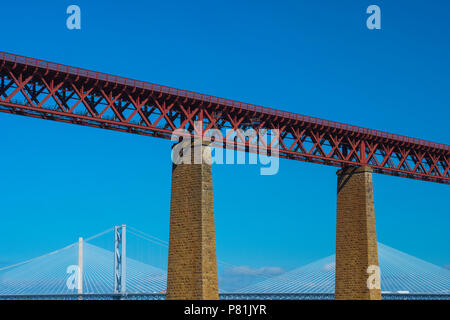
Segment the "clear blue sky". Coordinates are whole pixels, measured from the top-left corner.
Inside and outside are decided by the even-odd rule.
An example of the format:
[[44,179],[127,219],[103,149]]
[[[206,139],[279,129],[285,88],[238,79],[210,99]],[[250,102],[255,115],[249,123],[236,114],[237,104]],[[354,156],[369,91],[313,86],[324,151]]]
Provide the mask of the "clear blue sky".
[[[171,1],[6,1],[0,6],[1,50],[33,57],[304,114],[449,144],[450,94],[450,3],[443,1]],[[0,264],[9,264],[42,254],[76,241],[79,236],[89,236],[117,224],[128,224],[163,239],[168,239],[171,166],[169,141],[152,138],[5,114],[0,114],[0,123],[2,155],[0,159],[0,183],[2,226],[0,234]],[[291,269],[334,253],[335,241],[336,168],[281,159],[279,174],[272,176],[260,176],[258,166],[214,166],[214,192],[218,259],[255,268],[270,266]],[[375,205],[378,240],[390,246],[441,266],[449,264],[450,186],[374,174]],[[72,32],[66,28],[66,7],[71,4],[80,5],[82,15],[82,30]],[[382,13],[382,31],[366,29],[366,7],[371,4],[380,5]]]

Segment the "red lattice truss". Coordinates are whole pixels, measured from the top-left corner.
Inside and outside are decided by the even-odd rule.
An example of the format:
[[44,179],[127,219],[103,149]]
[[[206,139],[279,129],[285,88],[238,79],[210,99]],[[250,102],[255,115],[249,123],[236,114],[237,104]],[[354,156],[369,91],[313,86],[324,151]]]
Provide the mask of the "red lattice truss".
[[[15,114],[170,139],[173,131],[182,128],[198,133],[213,129],[220,130],[225,138],[223,147],[231,147],[247,151],[257,147],[255,140],[246,138],[239,133],[235,136],[225,130],[276,129],[280,132],[279,157],[340,167],[367,165],[373,168],[374,172],[442,183],[450,184],[450,146],[446,145],[306,116],[248,104],[144,82],[124,78],[6,53],[0,52],[0,111]],[[195,120],[203,124],[203,130],[195,126]],[[267,145],[269,150],[274,146],[272,142]]]

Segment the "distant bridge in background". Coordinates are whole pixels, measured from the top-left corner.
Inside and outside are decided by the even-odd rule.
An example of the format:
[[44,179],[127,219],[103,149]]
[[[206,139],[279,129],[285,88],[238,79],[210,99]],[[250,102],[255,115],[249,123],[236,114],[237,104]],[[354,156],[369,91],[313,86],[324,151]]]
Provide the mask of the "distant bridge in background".
[[[106,230],[84,240],[81,251],[80,242],[76,242],[63,248],[35,258],[0,269],[0,299],[100,299],[104,300],[117,299],[125,299],[160,300],[165,298],[167,271],[162,264],[167,257],[167,242],[131,227],[120,226]],[[378,243],[379,257],[381,272],[381,285],[383,299],[450,299],[450,271],[427,262],[382,244]],[[262,277],[255,279],[254,283],[228,292],[220,289],[221,281],[219,276],[219,299],[334,299],[334,286],[335,256],[331,255],[302,267],[273,277]],[[67,284],[71,274],[66,272],[70,265],[76,265],[83,270],[81,292],[69,288]],[[158,251],[163,254],[157,262],[160,266],[153,266],[137,259],[142,254]],[[224,267],[234,267],[227,263],[218,261]],[[121,269],[120,264],[126,261],[126,267]],[[127,251],[131,252],[131,257],[127,255]],[[117,251],[122,246],[126,249]],[[80,249],[82,256],[80,261]]]

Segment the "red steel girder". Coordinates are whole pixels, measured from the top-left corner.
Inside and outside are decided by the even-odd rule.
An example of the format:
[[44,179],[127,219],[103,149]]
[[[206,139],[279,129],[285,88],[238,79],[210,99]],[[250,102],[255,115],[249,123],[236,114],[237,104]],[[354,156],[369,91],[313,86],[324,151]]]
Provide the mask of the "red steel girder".
[[[259,152],[257,141],[269,149],[274,148],[274,140],[266,144],[264,139],[246,139],[238,129],[279,129],[279,157],[340,167],[366,165],[372,167],[375,172],[421,180],[450,184],[450,146],[408,137],[263,107],[173,88],[68,66],[31,58],[0,52],[0,111],[20,115],[170,139],[173,131],[177,129],[188,129],[198,134],[202,130],[203,134],[210,129],[220,130],[224,138],[222,147]],[[198,120],[204,128],[195,127]]]

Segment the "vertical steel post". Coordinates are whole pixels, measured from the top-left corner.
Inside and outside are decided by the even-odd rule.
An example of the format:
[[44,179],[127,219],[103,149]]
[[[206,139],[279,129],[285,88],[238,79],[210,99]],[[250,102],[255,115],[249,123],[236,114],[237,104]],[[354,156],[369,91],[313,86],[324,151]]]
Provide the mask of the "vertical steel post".
[[126,225],[119,226],[115,226],[114,229],[114,293],[119,293],[124,294],[126,291]]
[[120,243],[120,238],[119,227],[115,225],[114,230],[114,293],[119,293],[120,281],[120,253],[119,249]]
[[83,292],[83,238],[81,237],[79,237],[78,246],[78,285],[77,283],[78,294],[82,294]]
[[121,235],[122,241],[121,252],[122,250],[121,259],[121,286],[120,290],[122,294],[125,294],[126,290],[126,225],[123,224],[121,227]]

